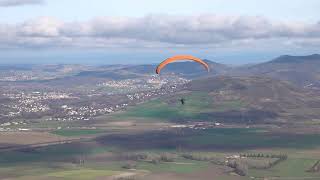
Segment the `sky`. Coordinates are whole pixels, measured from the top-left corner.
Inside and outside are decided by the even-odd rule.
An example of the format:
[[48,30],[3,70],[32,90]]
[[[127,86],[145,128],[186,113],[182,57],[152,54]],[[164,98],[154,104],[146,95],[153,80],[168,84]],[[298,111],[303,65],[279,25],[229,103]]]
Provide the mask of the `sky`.
[[71,63],[114,64],[125,63],[129,64],[150,63],[156,63],[171,55],[180,54],[189,54],[227,64],[243,64],[263,62],[284,54],[301,55],[320,53],[320,0],[314,0],[162,0],[70,0],[0,0],[0,63]]

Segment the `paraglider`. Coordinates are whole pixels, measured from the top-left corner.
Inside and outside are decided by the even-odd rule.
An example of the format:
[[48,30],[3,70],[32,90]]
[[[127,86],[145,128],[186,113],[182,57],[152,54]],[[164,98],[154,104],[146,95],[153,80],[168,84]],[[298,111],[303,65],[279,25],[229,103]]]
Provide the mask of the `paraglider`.
[[[171,63],[178,61],[189,60],[196,62],[202,65],[208,72],[210,71],[210,67],[209,64],[202,60],[196,57],[189,55],[178,55],[171,57],[165,60],[158,65],[156,69],[156,73],[159,74],[160,74],[161,70],[166,66]],[[178,101],[180,101],[181,105],[185,105],[185,101],[187,101],[183,98],[182,98]]]
[[178,56],[174,56],[167,59],[158,65],[156,69],[156,73],[159,74],[160,74],[161,70],[167,65],[173,62],[184,60],[189,60],[199,63],[204,66],[204,67],[209,73],[210,69],[210,68],[208,64],[202,60],[193,56],[189,55],[176,55]]

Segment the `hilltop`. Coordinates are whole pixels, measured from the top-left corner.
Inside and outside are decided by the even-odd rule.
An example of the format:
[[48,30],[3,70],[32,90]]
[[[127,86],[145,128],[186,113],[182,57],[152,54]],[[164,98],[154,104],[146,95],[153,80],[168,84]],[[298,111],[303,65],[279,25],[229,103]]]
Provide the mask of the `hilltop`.
[[314,54],[315,55],[301,56],[292,56],[286,55],[278,57],[273,60],[248,67],[240,68],[238,70],[238,75],[250,75],[270,77],[276,79],[288,81],[298,86],[303,87],[313,87],[317,88],[320,87],[320,55]]

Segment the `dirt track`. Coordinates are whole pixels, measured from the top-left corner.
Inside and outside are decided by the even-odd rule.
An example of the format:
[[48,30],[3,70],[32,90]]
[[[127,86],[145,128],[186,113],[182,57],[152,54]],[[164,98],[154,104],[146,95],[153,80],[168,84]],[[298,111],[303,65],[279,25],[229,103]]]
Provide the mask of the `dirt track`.
[[229,176],[225,174],[224,170],[217,166],[213,165],[212,165],[207,169],[202,171],[191,173],[154,173],[147,175],[141,179],[144,180],[151,180],[149,179],[156,180],[202,180],[211,180],[215,179],[220,178],[225,175],[225,179],[228,180],[241,180],[241,177],[237,176]]
[[4,146],[0,147],[0,152],[13,151],[22,149],[35,148],[48,146],[62,144],[67,144],[77,142],[82,142],[87,141],[90,139],[88,138],[82,138],[78,139],[74,139],[68,140],[56,141],[40,143],[31,144],[19,145],[12,145]]
[[62,141],[68,139],[57,135],[56,135],[44,132],[1,132],[0,135],[0,147],[4,145],[12,144],[15,145],[23,145],[40,143],[58,141]]

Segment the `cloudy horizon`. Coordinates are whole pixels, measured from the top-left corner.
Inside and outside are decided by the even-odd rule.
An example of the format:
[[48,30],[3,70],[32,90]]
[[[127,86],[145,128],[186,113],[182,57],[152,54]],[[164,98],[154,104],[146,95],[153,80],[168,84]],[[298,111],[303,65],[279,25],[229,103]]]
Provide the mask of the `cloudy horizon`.
[[[70,60],[77,62],[77,57],[81,57],[81,61],[94,61],[95,58],[110,64],[113,58],[116,62],[135,63],[155,62],[168,55],[177,53],[194,54],[203,58],[213,58],[229,64],[242,64],[258,62],[279,55],[286,54],[301,55],[319,53],[320,41],[320,14],[311,19],[310,13],[305,19],[292,17],[286,19],[279,15],[279,19],[271,13],[257,14],[248,10],[247,13],[213,13],[201,8],[195,8],[196,13],[172,12],[168,10],[157,11],[157,9],[150,9],[154,12],[145,11],[138,15],[133,12],[126,12],[124,8],[119,5],[124,12],[120,15],[113,13],[88,14],[84,17],[83,13],[74,10],[72,14],[83,18],[74,18],[59,16],[59,10],[54,9],[57,4],[65,5],[61,0],[57,0],[54,5],[52,0],[0,0],[0,11],[4,10],[3,15],[12,15],[11,19],[0,19],[0,51],[2,55],[2,62],[14,60],[18,62],[33,61],[62,62]],[[304,12],[312,5],[316,6],[320,4],[313,1],[305,2],[296,0],[292,4],[300,5],[300,12]],[[24,14],[23,10],[37,9],[41,8],[53,13],[28,13],[28,17],[23,17],[16,13],[18,8]],[[214,6],[223,3],[219,0],[211,2],[205,1],[199,1]],[[239,5],[238,9],[246,9],[247,7]],[[80,6],[86,4],[79,0]],[[118,4],[112,1],[113,7]],[[197,2],[188,0],[192,4]],[[102,1],[93,0],[93,3]],[[177,7],[180,4],[172,4]],[[91,6],[93,12],[95,6]],[[111,9],[107,5],[106,10]],[[185,6],[190,6],[187,2]]]

